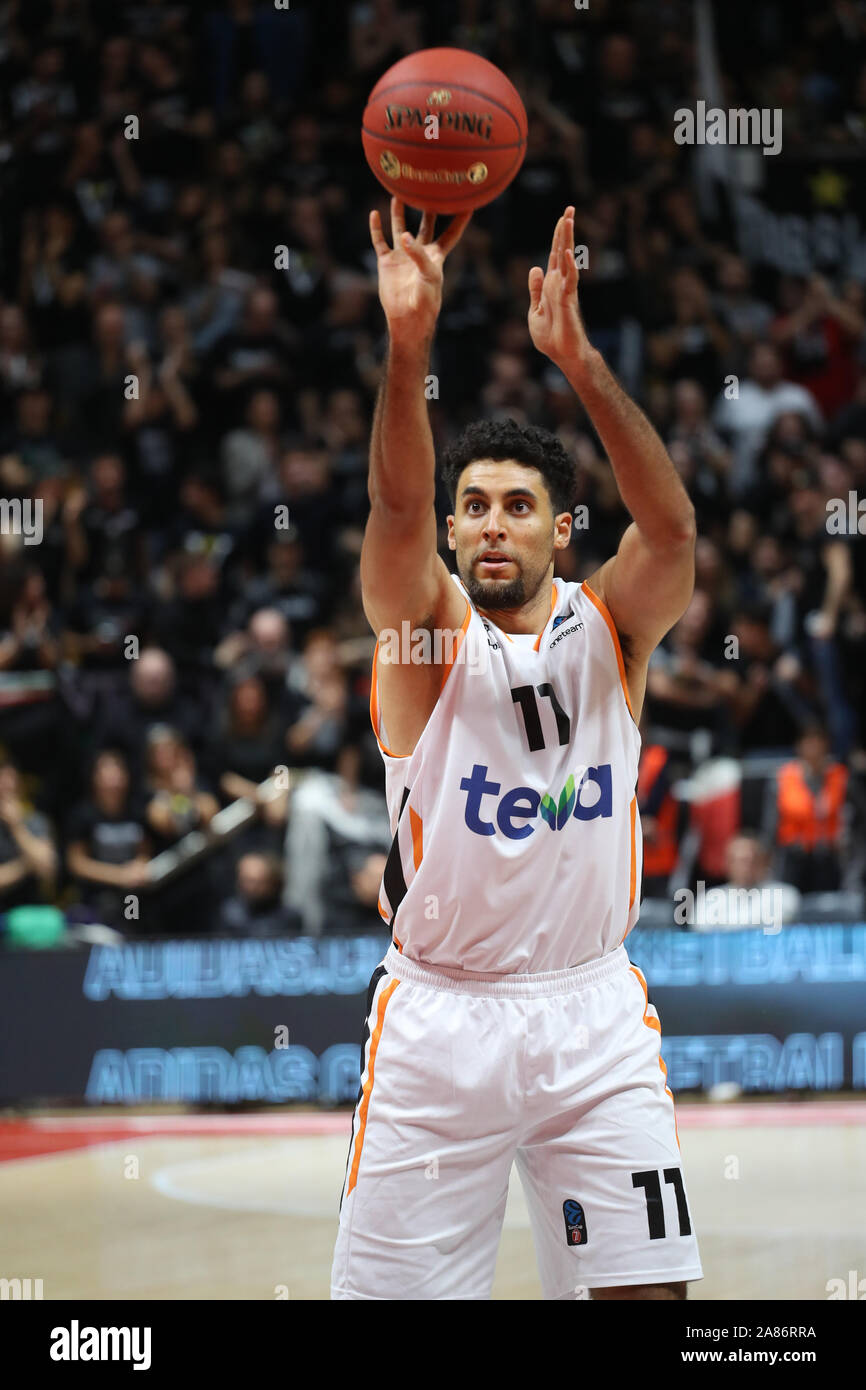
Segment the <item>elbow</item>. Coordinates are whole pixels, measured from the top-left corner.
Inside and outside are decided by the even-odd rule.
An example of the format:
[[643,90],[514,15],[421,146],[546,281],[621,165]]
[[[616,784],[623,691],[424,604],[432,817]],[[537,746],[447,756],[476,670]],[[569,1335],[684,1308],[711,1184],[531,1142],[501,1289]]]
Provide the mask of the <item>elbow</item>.
[[694,550],[697,537],[696,517],[694,507],[689,504],[677,517],[672,526],[671,539],[673,546],[679,550]]

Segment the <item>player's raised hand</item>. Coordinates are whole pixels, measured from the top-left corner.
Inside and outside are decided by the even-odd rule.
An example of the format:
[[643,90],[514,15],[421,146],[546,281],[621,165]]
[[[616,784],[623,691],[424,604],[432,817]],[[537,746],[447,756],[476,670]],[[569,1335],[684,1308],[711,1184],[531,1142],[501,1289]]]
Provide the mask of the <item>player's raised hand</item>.
[[579,310],[577,291],[578,271],[574,254],[574,206],[568,206],[556,225],[546,272],[536,265],[529,272],[530,307],[528,314],[528,324],[533,344],[563,370],[578,368],[591,350]]
[[370,234],[377,258],[379,294],[392,338],[414,338],[421,342],[432,336],[441,305],[444,260],[459,240],[471,218],[471,212],[455,216],[438,239],[434,240],[435,214],[424,211],[417,238],[406,231],[403,202],[392,196],[391,213],[393,247],[389,247],[382,230],[381,219],[377,209],[370,213]]

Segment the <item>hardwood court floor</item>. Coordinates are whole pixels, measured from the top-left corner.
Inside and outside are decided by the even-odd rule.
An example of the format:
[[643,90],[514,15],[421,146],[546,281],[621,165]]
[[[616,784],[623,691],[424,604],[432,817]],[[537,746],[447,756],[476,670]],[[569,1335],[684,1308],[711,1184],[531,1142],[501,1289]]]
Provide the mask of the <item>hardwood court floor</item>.
[[[42,1278],[44,1299],[273,1299],[281,1286],[291,1299],[325,1299],[349,1132],[349,1114],[272,1113],[252,1116],[88,1115],[0,1121],[0,1277]],[[689,1289],[693,1299],[827,1299],[827,1280],[866,1274],[866,1103],[814,1101],[797,1104],[678,1105],[679,1126],[692,1216],[700,1240],[705,1279]],[[493,1294],[496,1299],[537,1299],[541,1296],[526,1209],[518,1179],[513,1175]]]

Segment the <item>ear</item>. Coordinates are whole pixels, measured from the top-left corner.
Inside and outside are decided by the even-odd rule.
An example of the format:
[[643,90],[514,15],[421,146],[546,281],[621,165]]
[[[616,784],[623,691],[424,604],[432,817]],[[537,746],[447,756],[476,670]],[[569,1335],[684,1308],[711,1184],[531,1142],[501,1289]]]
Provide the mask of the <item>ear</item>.
[[567,548],[571,540],[572,522],[572,513],[566,512],[558,514],[555,518],[555,528],[554,549],[562,549]]
[[447,540],[449,549],[456,550],[456,539],[454,531],[454,515],[447,515],[448,536]]

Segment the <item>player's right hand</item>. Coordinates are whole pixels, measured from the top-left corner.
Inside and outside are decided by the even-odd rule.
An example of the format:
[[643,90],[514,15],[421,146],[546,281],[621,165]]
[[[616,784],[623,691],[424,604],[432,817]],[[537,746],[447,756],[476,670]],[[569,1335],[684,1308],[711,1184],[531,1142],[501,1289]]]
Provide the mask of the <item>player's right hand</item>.
[[404,205],[398,198],[391,197],[392,249],[384,238],[379,212],[375,210],[370,213],[370,234],[377,258],[379,294],[392,340],[425,344],[432,336],[441,305],[444,259],[458,242],[471,218],[471,212],[455,216],[439,238],[433,241],[436,214],[424,212],[417,238],[406,231]]

